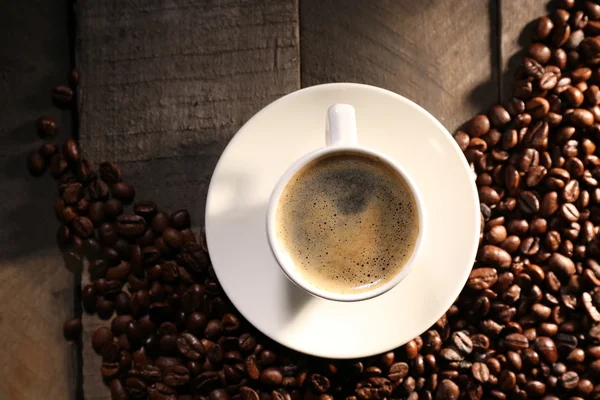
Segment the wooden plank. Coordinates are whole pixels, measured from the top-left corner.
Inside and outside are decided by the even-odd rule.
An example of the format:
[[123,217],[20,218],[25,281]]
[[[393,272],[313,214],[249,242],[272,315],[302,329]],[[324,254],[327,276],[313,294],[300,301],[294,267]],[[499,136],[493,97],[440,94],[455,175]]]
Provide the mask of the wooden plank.
[[[105,160],[115,161],[123,168],[126,179],[135,185],[139,199],[154,199],[164,210],[189,209],[197,227],[203,221],[206,193],[210,177],[218,158],[231,137],[244,122],[262,107],[281,96],[299,88],[298,0],[225,0],[217,2],[200,2],[189,0],[151,1],[81,0],[78,4],[76,59],[82,76],[80,87],[80,143],[86,156],[97,162]],[[99,373],[100,359],[91,349],[90,338],[96,326],[105,324],[94,317],[84,316],[83,382],[86,399],[109,399]]]
[[0,364],[0,398],[10,400],[33,399],[76,399],[75,386],[77,380],[76,347],[62,338],[62,323],[73,315],[74,278],[64,267],[54,239],[58,226],[52,209],[57,187],[48,174],[38,179],[31,177],[25,167],[28,152],[40,146],[42,142],[35,133],[35,120],[42,115],[52,115],[61,130],[61,139],[70,135],[71,114],[52,108],[49,91],[54,85],[65,82],[70,61],[67,31],[67,3],[26,0],[19,2],[0,2],[0,14],[4,17],[0,28],[0,40],[2,73],[0,80],[0,179],[2,183],[0,208],[0,346],[2,357]]
[[392,90],[416,102],[432,113],[451,131],[477,113],[486,110],[498,99],[496,24],[496,1],[431,0],[427,1],[401,0],[397,1],[341,0],[303,0],[301,4],[301,67],[303,87],[328,82],[347,81],[365,83]]
[[510,98],[515,78],[514,75],[517,68],[522,62],[525,53],[527,48],[533,41],[532,37],[536,20],[542,16],[548,15],[548,0],[527,1],[513,0],[501,0],[499,10],[501,29],[501,69],[502,73],[501,86],[501,91],[502,99],[506,100]]

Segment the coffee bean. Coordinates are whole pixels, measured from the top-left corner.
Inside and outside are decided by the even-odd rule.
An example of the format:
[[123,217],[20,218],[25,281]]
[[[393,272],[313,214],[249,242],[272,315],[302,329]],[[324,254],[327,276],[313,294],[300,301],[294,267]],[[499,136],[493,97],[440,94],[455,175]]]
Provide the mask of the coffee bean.
[[54,105],[61,109],[65,109],[71,107],[74,95],[72,89],[67,86],[63,85],[59,85],[52,89],[51,95]]
[[99,180],[95,180],[89,184],[86,190],[89,197],[91,201],[103,201],[109,198],[109,191],[108,187],[104,182]]
[[571,31],[570,26],[566,22],[556,25],[552,31],[551,39],[552,43],[555,47],[560,47],[568,41]]
[[120,167],[114,163],[108,162],[102,162],[99,167],[100,175],[103,181],[110,185],[114,184],[121,181],[122,175]]
[[330,387],[330,383],[327,377],[319,374],[311,374],[309,378],[309,385],[313,392],[318,394],[327,392]]
[[62,192],[62,197],[65,204],[70,205],[74,205],[78,203],[82,199],[84,195],[83,187],[79,182],[75,182],[67,184],[63,187]]
[[540,43],[533,43],[528,50],[528,56],[534,59],[541,64],[546,64],[549,60],[551,56],[551,50],[546,46]]
[[171,248],[176,249],[180,249],[183,244],[183,237],[181,233],[177,230],[173,228],[167,228],[162,232],[162,237],[165,243]]
[[168,228],[170,224],[170,219],[169,215],[164,212],[160,211],[155,214],[152,220],[152,227],[153,231],[157,234],[161,234],[165,231],[164,230]]
[[118,234],[127,237],[135,237],[140,236],[144,234],[146,230],[146,223],[143,217],[133,214],[122,214],[117,217],[116,224]]
[[542,180],[545,176],[547,172],[546,168],[540,165],[536,166],[532,166],[527,173],[526,184],[529,187],[533,187],[539,185]]
[[576,127],[581,128],[591,127],[594,122],[594,118],[593,114],[589,111],[585,109],[580,108],[576,108],[573,112],[568,115],[570,120]]
[[201,247],[201,246],[195,243],[191,243],[184,245],[180,253],[179,261],[187,268],[190,273],[199,273],[205,271],[208,267],[210,262],[207,253]]
[[82,238],[88,238],[93,235],[93,224],[88,218],[84,217],[77,217],[73,223],[72,227],[75,234]]
[[560,276],[564,277],[568,277],[575,274],[576,270],[573,261],[566,257],[558,253],[553,253],[548,262],[550,267],[554,272]]
[[[523,61],[523,68],[526,75],[533,78],[539,79],[545,73],[544,67],[540,63],[535,60],[531,58],[526,57]],[[520,95],[515,97],[521,97]]]
[[593,302],[592,297],[589,292],[584,292],[582,295],[581,300],[584,307],[588,315],[592,320],[596,322],[600,322],[600,311],[596,307]]
[[472,119],[467,123],[466,128],[467,132],[473,137],[479,137],[487,133],[490,129],[490,121],[486,115],[478,115]]
[[188,229],[191,225],[191,221],[190,216],[188,211],[184,209],[175,212],[171,214],[170,220],[172,227],[178,230]]
[[531,214],[536,213],[540,210],[540,206],[539,201],[536,195],[530,191],[522,191],[518,199],[518,205],[520,210],[525,214]]
[[153,399],[160,400],[177,400],[177,392],[168,386],[161,383],[155,383],[150,386],[147,389],[150,399],[155,400]]
[[190,333],[182,333],[177,340],[177,348],[180,354],[188,359],[197,361],[203,359],[205,354],[204,348],[200,341],[196,337]]
[[129,398],[120,380],[118,379],[112,379],[110,382],[110,388],[111,398],[114,400],[128,400]]
[[459,387],[452,380],[444,379],[438,384],[436,392],[436,399],[454,400],[458,400],[460,393]]
[[[538,84],[539,88],[546,91],[551,90],[556,87],[556,86],[558,82],[558,78],[556,74],[552,72],[551,72],[546,71],[540,78]],[[550,51],[548,48],[548,59],[550,56]]]
[[501,127],[507,124],[510,120],[510,116],[508,112],[503,106],[499,105],[494,105],[496,106],[492,106],[488,114],[491,124],[496,127]]
[[117,226],[115,223],[109,222],[105,222],[100,225],[98,229],[99,238],[102,244],[106,246],[110,246],[114,245],[117,241],[119,237],[118,238]]
[[574,204],[570,203],[566,203],[561,206],[560,210],[560,214],[562,218],[569,222],[576,222],[579,218],[579,211]]
[[103,213],[106,218],[112,220],[123,213],[123,205],[121,201],[117,199],[113,198],[106,201],[103,206]]
[[37,177],[41,176],[46,170],[47,166],[47,162],[39,151],[33,151],[29,153],[27,160],[27,167],[29,172],[32,176]]
[[474,379],[482,383],[484,383],[488,381],[490,377],[489,369],[488,368],[486,364],[479,362],[477,362],[472,365],[471,370],[472,375]]
[[143,201],[135,203],[134,208],[134,213],[143,217],[149,221],[155,216],[158,211],[156,203],[149,201]]
[[497,282],[498,278],[497,271],[493,268],[479,268],[472,271],[467,282],[467,287],[474,290],[481,290],[486,289],[493,286]]
[[38,150],[44,159],[49,165],[53,156],[58,154],[59,151],[57,146],[53,143],[46,143],[42,145],[41,145],[39,149]]
[[574,179],[570,179],[572,180],[568,181],[563,190],[562,195],[563,199],[567,202],[570,203],[574,203],[579,197],[580,193],[579,182]]
[[56,136],[57,132],[56,124],[53,118],[48,116],[43,116],[38,118],[36,122],[36,129],[37,133],[40,138],[45,139],[52,138]]
[[508,268],[510,265],[512,260],[510,255],[506,251],[499,247],[491,245],[486,245],[479,251],[477,259],[482,262],[490,265],[495,266],[502,268]]
[[266,385],[271,385],[276,386],[281,384],[283,377],[281,373],[278,369],[274,368],[267,368],[260,373],[260,379],[259,377],[260,382]]
[[64,322],[63,327],[63,334],[66,340],[73,341],[77,340],[80,338],[82,330],[82,322],[80,318],[72,318]]
[[537,20],[536,27],[534,35],[536,40],[543,40],[549,37],[550,33],[551,33],[554,26],[553,21],[549,18],[544,16]]
[[77,143],[72,139],[68,139],[62,146],[62,152],[63,156],[68,163],[74,163],[79,160],[79,151]]
[[92,337],[92,346],[96,353],[100,354],[102,347],[113,340],[113,335],[109,328],[105,327],[99,327],[94,333]]
[[125,204],[130,204],[133,200],[135,196],[135,189],[131,185],[127,183],[122,181],[114,182],[110,187],[110,191],[113,197],[119,199]]
[[523,335],[519,333],[514,333],[506,336],[504,340],[507,347],[508,348],[515,351],[520,350],[526,349],[529,345],[527,338]]

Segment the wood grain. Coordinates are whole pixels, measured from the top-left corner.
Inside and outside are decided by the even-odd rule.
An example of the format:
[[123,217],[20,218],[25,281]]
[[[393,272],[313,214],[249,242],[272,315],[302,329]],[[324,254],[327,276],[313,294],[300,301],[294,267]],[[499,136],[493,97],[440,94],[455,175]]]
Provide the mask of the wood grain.
[[[79,107],[80,117],[80,143],[87,157],[97,162],[111,160],[120,164],[127,179],[137,187],[138,199],[154,199],[164,210],[189,209],[197,226],[202,223],[208,184],[216,162],[230,139],[244,122],[269,102],[299,88],[298,0],[227,0],[215,2],[200,2],[188,0],[151,1],[83,0],[78,2],[77,64],[82,73]],[[100,360],[89,344],[94,328],[105,323],[94,317],[84,316],[83,382],[86,399],[108,399],[109,395],[100,378]]]
[[501,0],[499,8],[500,15],[501,35],[501,96],[504,101],[510,98],[514,81],[514,74],[518,65],[521,63],[527,48],[532,42],[532,37],[535,22],[539,17],[549,14],[549,7],[556,7],[556,1],[552,2],[545,0],[528,1],[512,0]]
[[114,0],[84,1],[79,2],[77,53],[77,63],[82,71],[80,106],[80,142],[85,152],[95,160],[113,160],[121,165],[142,196],[159,200],[159,205],[167,209],[187,207],[199,222],[203,218],[206,193],[210,176],[223,149],[240,126],[259,109],[281,96],[299,88],[297,1],[234,0],[214,2],[196,2],[192,0],[128,2]]
[[349,81],[371,84],[394,91],[420,104],[440,120],[449,130],[453,130],[478,112],[491,106],[498,98],[496,27],[496,1],[428,0],[371,1],[367,0],[303,0],[301,4],[301,60],[302,86],[309,86],[326,82]]
[[50,99],[50,90],[54,85],[65,82],[69,64],[66,2],[50,2],[38,0],[25,0],[21,2],[0,2],[0,14],[4,17],[0,28],[0,64],[2,68],[0,79],[0,214],[0,371],[0,399],[12,400],[46,399],[51,400],[75,399],[76,367],[75,345],[66,342],[62,336],[62,323],[73,315],[74,277],[65,269],[54,239],[58,225],[53,214],[53,204],[56,194],[56,186],[48,174],[38,179],[31,177],[26,170],[27,153],[42,144],[35,132],[35,120],[42,115],[49,115],[55,118],[65,138],[70,132],[70,114],[53,108]]

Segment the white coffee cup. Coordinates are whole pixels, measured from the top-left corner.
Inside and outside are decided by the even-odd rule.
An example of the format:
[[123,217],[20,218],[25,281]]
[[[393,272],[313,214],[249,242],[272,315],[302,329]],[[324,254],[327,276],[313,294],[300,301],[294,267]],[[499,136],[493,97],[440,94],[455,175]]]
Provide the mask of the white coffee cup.
[[[305,155],[291,165],[278,181],[270,197],[267,213],[267,233],[270,246],[279,265],[288,278],[299,287],[314,295],[325,299],[337,301],[359,301],[369,299],[380,295],[390,290],[403,280],[410,272],[418,253],[420,252],[425,230],[425,216],[422,198],[413,180],[398,163],[380,152],[358,145],[355,109],[351,105],[343,104],[334,104],[327,110],[326,135],[326,147],[318,149]],[[276,225],[278,204],[282,193],[292,177],[307,164],[326,155],[349,152],[363,154],[377,159],[381,162],[386,164],[398,173],[406,182],[414,197],[417,210],[419,231],[413,251],[403,268],[391,279],[383,285],[361,293],[343,294],[331,292],[316,287],[303,278],[293,260],[280,244],[277,235]]]

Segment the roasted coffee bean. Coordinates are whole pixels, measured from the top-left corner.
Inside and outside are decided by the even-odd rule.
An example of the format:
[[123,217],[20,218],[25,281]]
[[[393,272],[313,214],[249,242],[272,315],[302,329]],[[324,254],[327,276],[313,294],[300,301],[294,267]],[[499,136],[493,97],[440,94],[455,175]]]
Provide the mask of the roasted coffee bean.
[[169,215],[164,212],[160,211],[158,211],[154,217],[153,217],[151,225],[153,230],[156,234],[161,234],[165,231],[164,230],[168,228],[170,224],[170,219]]
[[121,181],[122,175],[120,167],[114,163],[108,162],[102,162],[99,167],[100,175],[103,181],[110,185],[114,184]]
[[122,181],[114,182],[110,187],[110,191],[113,197],[119,199],[125,204],[130,204],[133,200],[135,196],[135,189],[131,185],[127,183]]
[[479,137],[487,133],[490,129],[490,121],[486,115],[477,115],[466,124],[466,129],[469,134],[473,137]]
[[95,351],[99,354],[102,347],[108,343],[113,341],[113,335],[109,328],[105,327],[99,327],[94,333],[92,337],[92,346]]
[[553,271],[558,275],[566,278],[576,273],[575,265],[572,260],[558,253],[554,253],[550,258],[548,262]]
[[259,379],[262,384],[276,386],[280,385],[283,379],[283,376],[279,370],[275,368],[267,368],[260,373],[260,377]]
[[47,162],[39,151],[33,151],[29,153],[27,160],[27,167],[29,172],[32,176],[37,177],[41,176],[45,172],[48,165]]
[[457,400],[460,394],[459,386],[452,381],[448,379],[444,379],[438,384],[436,392],[436,399]]
[[143,201],[135,203],[134,208],[134,213],[143,217],[149,221],[155,216],[158,211],[156,203],[149,201]]
[[136,237],[140,236],[144,234],[146,230],[146,223],[143,217],[133,214],[122,214],[117,217],[116,224],[117,231],[119,235],[126,237]]
[[77,340],[80,338],[82,330],[82,322],[80,318],[72,318],[64,322],[63,327],[63,334],[66,340],[73,341]]
[[498,278],[497,271],[493,268],[479,268],[472,271],[469,278],[467,282],[467,287],[476,290],[481,290],[486,289],[493,286],[497,282]]
[[105,217],[112,220],[114,219],[123,213],[123,204],[120,200],[112,198],[105,202],[103,206],[103,212]]
[[111,317],[114,310],[114,306],[113,302],[106,298],[102,296],[98,296],[96,299],[96,311],[101,319],[108,319]]
[[79,151],[77,143],[72,139],[68,139],[62,146],[62,152],[63,156],[68,163],[74,163],[79,160]]
[[74,95],[73,90],[67,86],[63,85],[59,85],[52,89],[51,93],[52,101],[57,108],[65,109],[71,107]]
[[104,204],[101,202],[94,202],[89,205],[88,211],[88,217],[93,223],[95,227],[97,227],[106,220],[104,213]]
[[111,398],[114,400],[128,400],[129,398],[120,380],[118,379],[112,379],[110,382],[109,389],[110,387]]
[[37,133],[40,138],[45,139],[52,138],[56,136],[57,132],[56,124],[53,118],[49,116],[43,116],[38,118],[36,122],[36,129]]
[[518,199],[518,206],[522,213],[527,214],[531,214],[539,212],[540,208],[539,200],[535,194],[529,191],[522,191]]
[[191,225],[191,220],[190,215],[188,211],[184,209],[172,213],[170,218],[171,226],[178,230],[188,229]]
[[196,337],[190,333],[182,333],[177,340],[177,348],[180,354],[188,359],[196,361],[203,360],[205,353],[204,348],[200,341]]
[[507,347],[508,348],[515,351],[520,350],[526,349],[529,345],[528,339],[523,335],[519,333],[514,333],[506,336],[504,340]]
[[51,157],[50,163],[50,170],[52,175],[55,179],[59,179],[62,175],[66,173],[68,166],[66,161],[61,154],[56,154]]
[[147,391],[151,400],[177,400],[177,392],[168,386],[164,384],[160,383],[155,383],[147,388]]
[[476,362],[472,365],[471,370],[471,372],[474,379],[482,383],[484,383],[488,381],[490,377],[490,373],[488,368],[486,364],[480,362]]
[[183,245],[183,236],[180,231],[173,228],[167,228],[162,232],[162,237],[167,246],[173,249],[180,249]]
[[84,217],[78,217],[73,222],[72,226],[74,233],[78,235],[81,238],[88,238],[92,236],[94,232],[93,229],[94,227],[92,222],[88,218]]
[[55,144],[51,143],[43,143],[45,144],[41,145],[38,151],[46,161],[49,165],[52,158],[55,155],[59,152],[58,148]]
[[97,180],[93,180],[88,186],[86,190],[89,197],[91,201],[95,202],[96,201],[103,201],[109,198],[109,190],[107,185],[103,181]]

